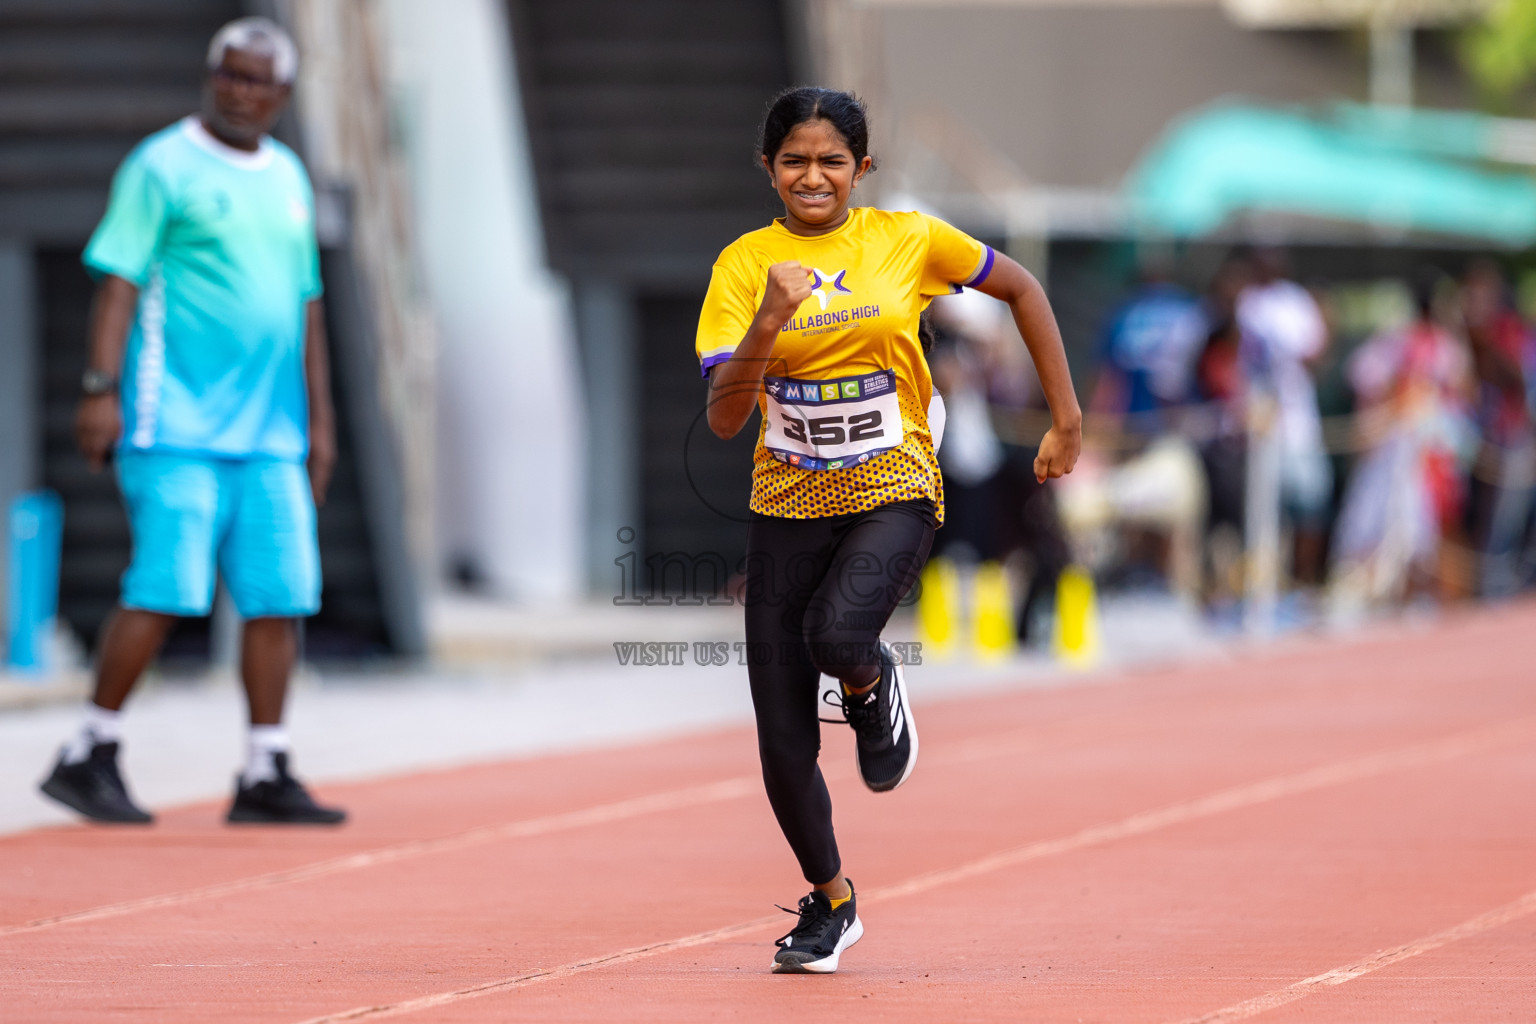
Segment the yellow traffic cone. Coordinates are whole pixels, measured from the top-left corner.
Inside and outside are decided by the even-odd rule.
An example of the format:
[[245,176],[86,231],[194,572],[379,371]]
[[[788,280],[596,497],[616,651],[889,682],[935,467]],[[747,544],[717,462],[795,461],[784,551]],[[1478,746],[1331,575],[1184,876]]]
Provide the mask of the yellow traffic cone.
[[983,563],[976,571],[973,586],[973,644],[976,657],[982,661],[995,661],[1005,659],[1014,652],[1016,645],[1009,582],[1002,565],[996,561]]
[[1054,652],[1062,661],[1075,668],[1087,668],[1096,663],[1100,655],[1100,647],[1095,588],[1091,575],[1081,566],[1073,565],[1066,568],[1060,575],[1057,588],[1053,643]]
[[926,660],[942,660],[952,655],[959,637],[959,583],[958,572],[953,562],[944,558],[936,558],[929,561],[920,575],[920,592],[917,604],[917,638],[922,647],[922,657]]

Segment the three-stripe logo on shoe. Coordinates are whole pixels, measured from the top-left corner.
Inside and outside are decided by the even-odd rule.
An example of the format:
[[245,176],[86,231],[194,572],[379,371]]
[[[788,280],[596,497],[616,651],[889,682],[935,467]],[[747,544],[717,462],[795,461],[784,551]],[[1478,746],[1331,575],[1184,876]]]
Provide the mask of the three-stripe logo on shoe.
[[892,742],[898,741],[904,726],[904,719],[901,702],[899,698],[892,701],[891,721],[892,725]]

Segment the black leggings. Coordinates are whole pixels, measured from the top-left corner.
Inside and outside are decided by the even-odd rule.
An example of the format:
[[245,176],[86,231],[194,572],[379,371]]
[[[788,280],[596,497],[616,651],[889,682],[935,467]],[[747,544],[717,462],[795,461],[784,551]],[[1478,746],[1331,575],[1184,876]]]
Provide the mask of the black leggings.
[[819,676],[824,673],[856,687],[871,682],[879,668],[878,640],[886,621],[916,579],[931,548],[935,531],[933,505],[925,501],[908,501],[853,514],[800,520],[754,514],[749,525],[745,622],[750,687],[755,710],[764,781],[771,806],[807,880],[814,885],[832,881],[842,868],[831,821],[830,797],[817,763],[819,748]]

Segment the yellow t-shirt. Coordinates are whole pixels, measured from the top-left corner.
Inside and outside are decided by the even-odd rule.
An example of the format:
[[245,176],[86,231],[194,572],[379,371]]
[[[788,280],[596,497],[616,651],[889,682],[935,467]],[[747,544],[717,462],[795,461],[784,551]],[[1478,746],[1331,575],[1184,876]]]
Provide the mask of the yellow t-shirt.
[[763,514],[791,518],[810,518],[860,512],[902,500],[932,499],[943,519],[942,483],[926,415],[933,385],[918,337],[919,315],[933,298],[983,281],[993,268],[994,250],[939,219],[920,213],[854,208],[843,225],[822,236],[793,235],[778,221],[733,241],[715,262],[698,329],[695,348],[704,373],[730,357],[747,332],[764,296],[768,269],[774,264],[795,259],[814,273],[812,294],[782,329],[772,351],[766,377],[826,381],[893,369],[902,425],[902,443],[862,462],[830,463],[838,468],[805,469],[763,445],[769,407],[766,394],[759,394],[759,408],[765,417],[755,453],[750,509]]

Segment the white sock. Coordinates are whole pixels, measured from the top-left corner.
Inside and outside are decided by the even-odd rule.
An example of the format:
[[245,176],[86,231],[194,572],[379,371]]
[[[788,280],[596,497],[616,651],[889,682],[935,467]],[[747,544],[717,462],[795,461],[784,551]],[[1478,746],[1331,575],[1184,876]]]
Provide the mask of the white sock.
[[274,754],[285,753],[289,750],[289,740],[286,727],[282,725],[252,725],[249,732],[248,753],[247,762],[241,777],[242,785],[248,787],[258,782],[275,780],[278,775]]
[[83,719],[79,729],[63,749],[62,760],[67,764],[79,764],[88,759],[95,744],[119,742],[121,734],[121,712],[103,708],[93,702],[88,702],[85,707]]

